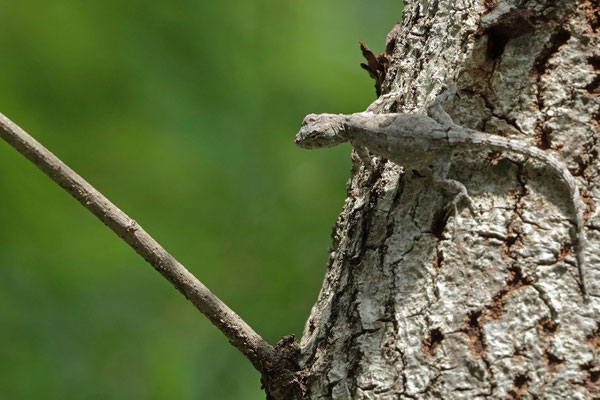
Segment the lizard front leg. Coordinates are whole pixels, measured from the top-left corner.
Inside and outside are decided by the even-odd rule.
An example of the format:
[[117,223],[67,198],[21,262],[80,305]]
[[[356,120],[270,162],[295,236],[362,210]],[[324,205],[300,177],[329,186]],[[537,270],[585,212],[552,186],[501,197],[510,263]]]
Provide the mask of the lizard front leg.
[[455,96],[457,92],[457,88],[454,82],[450,80],[447,85],[447,89],[439,95],[437,96],[435,100],[428,104],[427,108],[429,116],[437,122],[443,126],[447,128],[451,127],[455,125],[452,119],[448,113],[443,109],[442,104],[451,99]]
[[370,155],[369,150],[364,147],[353,143],[353,146],[356,153],[360,159],[367,170],[372,170],[375,168],[375,164]]
[[[453,199],[447,207],[451,208],[456,218],[458,214],[458,204],[465,199],[473,217],[477,218],[477,213],[466,188],[461,182],[447,178],[450,166],[451,157],[451,153],[442,153],[437,155],[433,167],[434,167],[433,176],[434,182],[455,195]],[[443,109],[442,104],[447,101],[452,99],[457,93],[457,88],[454,82],[450,80],[445,91],[436,97],[436,99],[427,106],[428,113],[431,118],[446,128],[450,128],[455,125],[449,114]]]
[[477,219],[478,214],[471,198],[464,184],[456,180],[448,179],[447,176],[449,171],[451,155],[447,153],[437,156],[433,166],[433,179],[435,184],[440,186],[450,193],[454,195],[453,199],[446,206],[446,208],[450,209],[456,218],[458,215],[458,206],[461,201],[465,200],[472,215]]

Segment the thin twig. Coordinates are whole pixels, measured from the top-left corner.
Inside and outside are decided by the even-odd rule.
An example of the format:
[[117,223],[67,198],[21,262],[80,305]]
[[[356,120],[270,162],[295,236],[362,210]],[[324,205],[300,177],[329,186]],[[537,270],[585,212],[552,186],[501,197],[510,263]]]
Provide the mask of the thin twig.
[[45,173],[55,182],[69,193],[135,250],[141,256],[169,281],[211,321],[229,339],[230,343],[243,353],[259,371],[266,371],[276,360],[275,349],[270,345],[233,311],[217,297],[134,221],[64,163],[22,129],[0,113],[0,136]]

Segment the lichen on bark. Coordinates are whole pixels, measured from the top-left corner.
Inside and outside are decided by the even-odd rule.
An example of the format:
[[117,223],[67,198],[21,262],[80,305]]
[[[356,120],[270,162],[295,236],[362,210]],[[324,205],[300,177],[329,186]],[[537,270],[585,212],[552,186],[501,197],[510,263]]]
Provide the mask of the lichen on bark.
[[334,229],[333,245],[322,290],[309,318],[301,342],[299,367],[305,378],[307,399],[527,399],[590,399],[600,396],[600,344],[600,253],[599,178],[598,139],[600,135],[600,5],[590,0],[566,1],[462,1],[407,1],[393,57],[382,91],[401,93],[390,112],[422,112],[450,78],[459,86],[459,97],[444,106],[458,124],[493,134],[522,140],[549,152],[566,164],[578,181],[586,208],[586,276],[591,297],[586,303],[581,295],[573,252],[573,214],[568,192],[556,175],[542,165],[491,152],[455,154],[449,175],[465,184],[480,214],[476,219],[465,206],[457,215],[448,214],[444,208],[450,197],[425,178],[382,159],[375,172],[365,171],[355,160],[344,207]]

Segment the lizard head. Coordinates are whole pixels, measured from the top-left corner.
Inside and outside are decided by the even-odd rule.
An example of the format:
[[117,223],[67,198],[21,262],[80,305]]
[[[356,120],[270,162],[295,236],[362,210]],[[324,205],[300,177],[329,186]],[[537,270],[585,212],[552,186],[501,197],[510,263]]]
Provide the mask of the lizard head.
[[345,129],[345,119],[343,115],[331,114],[309,114],[304,119],[300,130],[295,138],[295,143],[300,147],[309,149],[313,148],[330,147],[340,144],[347,141]]

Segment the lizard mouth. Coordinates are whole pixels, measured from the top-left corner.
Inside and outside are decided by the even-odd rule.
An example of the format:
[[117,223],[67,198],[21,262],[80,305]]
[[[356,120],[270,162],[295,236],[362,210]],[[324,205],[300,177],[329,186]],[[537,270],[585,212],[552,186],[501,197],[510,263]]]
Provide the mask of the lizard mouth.
[[301,148],[310,149],[329,147],[336,145],[332,140],[333,135],[325,132],[317,131],[309,131],[302,128],[295,138],[295,144]]
[[317,147],[314,142],[316,138],[315,134],[311,135],[301,131],[296,135],[295,140],[294,139],[296,145],[302,148],[306,148],[308,149],[312,148]]

